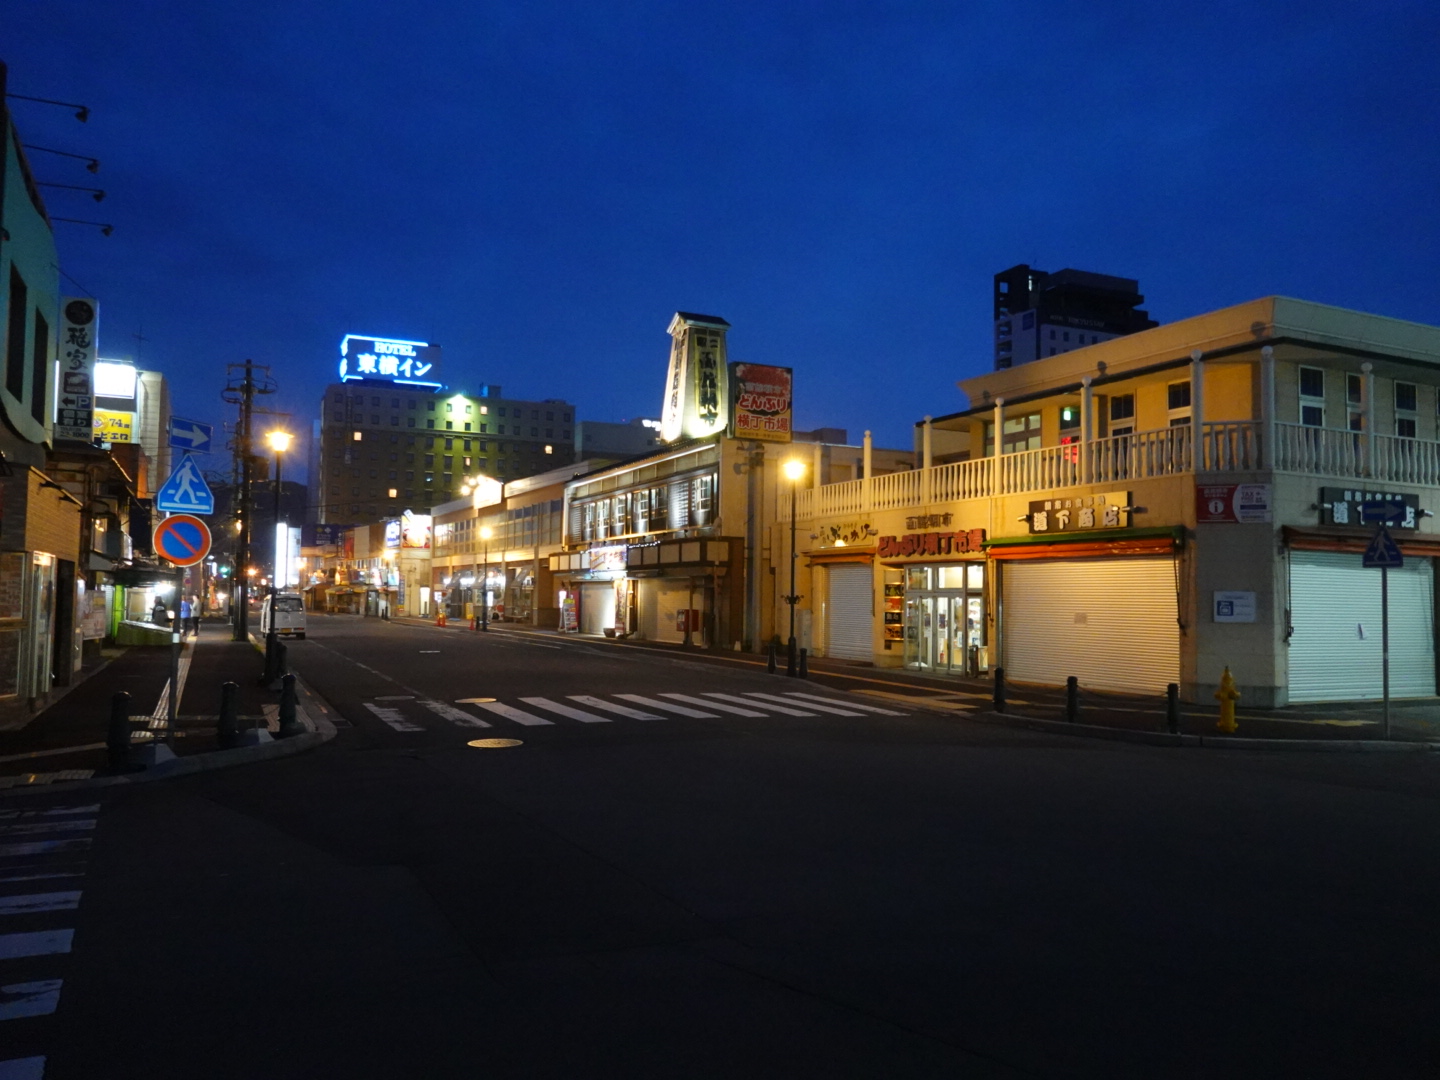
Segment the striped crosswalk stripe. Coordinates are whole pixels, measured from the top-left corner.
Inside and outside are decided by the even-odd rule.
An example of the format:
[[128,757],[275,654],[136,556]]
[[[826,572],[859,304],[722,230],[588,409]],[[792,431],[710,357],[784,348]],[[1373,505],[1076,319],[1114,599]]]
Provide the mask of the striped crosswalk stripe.
[[491,726],[488,722],[445,702],[431,699],[421,699],[418,703],[444,719],[462,726],[486,728]]
[[731,714],[755,718],[767,717],[766,713],[743,707],[704,699],[696,696],[680,693],[663,693],[659,696],[704,706],[708,708]]
[[871,705],[858,703],[847,699],[842,702],[838,702],[833,698],[827,698],[801,692],[788,692],[783,696],[794,699],[802,699],[802,703],[810,701],[826,702],[832,704],[841,704],[846,709],[860,710],[864,712],[895,716],[902,716],[908,714]]
[[0,1080],[43,1080],[46,1058],[42,1056],[34,1056],[0,1061]]
[[423,727],[406,719],[398,709],[380,706],[370,703],[365,703],[365,708],[390,727],[399,732],[424,731]]
[[612,722],[611,718],[563,704],[544,697],[526,697],[519,699],[523,702],[584,723],[608,723]]
[[802,702],[792,702],[778,695],[760,692],[746,692],[746,698],[762,700],[770,707],[775,707],[769,703],[774,702],[783,705],[800,704],[807,708],[830,714],[853,717],[865,715],[861,712],[837,707],[832,704],[821,704],[817,702],[826,700],[815,698],[812,694],[809,700]]
[[80,891],[55,892],[0,896],[0,916],[77,909],[81,895]]
[[60,929],[39,931],[0,934],[0,960],[67,953],[71,952],[74,929]]
[[[47,1015],[56,1011],[63,980],[51,979],[0,986],[0,1020],[7,1020]],[[5,1075],[0,1072],[0,1079]]]
[[694,718],[717,719],[719,714],[712,712],[708,712],[674,704],[637,694],[614,694],[615,697],[634,702],[641,705],[661,710],[673,712],[679,715]]
[[476,706],[525,726],[547,726],[552,725],[553,721],[499,702],[470,701]]
[[590,695],[567,695],[570,699],[595,708],[633,719],[644,720],[655,720],[666,719],[663,715],[649,713],[605,701],[601,698]]
[[42,810],[8,810],[0,811],[0,820],[13,820],[17,818],[45,818],[81,814],[95,814],[99,809],[99,803],[80,806],[60,806],[52,807]]
[[59,819],[44,821],[34,820],[18,824],[0,825],[0,836],[42,835],[47,833],[92,831],[95,827],[95,818],[86,819]]
[[[755,706],[761,704],[748,697],[741,697],[730,693],[704,692],[705,697],[734,702],[744,705]],[[813,717],[817,714],[784,705],[765,703],[765,708],[770,712],[776,712],[786,715],[806,717]]]

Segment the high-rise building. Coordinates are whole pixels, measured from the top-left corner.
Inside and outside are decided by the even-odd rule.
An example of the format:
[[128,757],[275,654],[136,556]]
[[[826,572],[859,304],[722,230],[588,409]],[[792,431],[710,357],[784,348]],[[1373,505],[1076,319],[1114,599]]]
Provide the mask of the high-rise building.
[[1145,302],[1136,280],[1071,269],[1049,273],[1021,264],[994,275],[995,370],[1000,370],[1158,326],[1139,306]]
[[574,461],[575,407],[562,400],[527,401],[504,397],[499,386],[483,386],[474,395],[392,384],[352,381],[328,386],[321,407],[318,467],[309,480],[314,520],[323,523],[357,523],[398,515],[405,509],[422,510],[458,497],[467,477],[487,476],[504,482],[543,472]]

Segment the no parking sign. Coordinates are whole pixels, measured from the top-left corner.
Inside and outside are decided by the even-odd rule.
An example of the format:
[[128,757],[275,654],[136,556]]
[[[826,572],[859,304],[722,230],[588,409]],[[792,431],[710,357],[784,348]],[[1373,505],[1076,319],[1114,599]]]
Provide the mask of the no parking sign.
[[211,547],[211,534],[203,519],[187,514],[174,514],[162,520],[154,530],[153,539],[155,552],[177,567],[194,565],[204,559]]

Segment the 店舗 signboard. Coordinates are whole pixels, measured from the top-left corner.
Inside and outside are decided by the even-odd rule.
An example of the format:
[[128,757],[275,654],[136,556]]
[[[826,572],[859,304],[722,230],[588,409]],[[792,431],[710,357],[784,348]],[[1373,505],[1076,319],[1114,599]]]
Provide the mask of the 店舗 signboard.
[[1352,488],[1328,488],[1321,488],[1319,501],[1322,524],[1357,526],[1365,524],[1362,515],[1362,504],[1384,502],[1402,504],[1403,508],[1395,520],[1388,522],[1390,528],[1417,530],[1420,517],[1418,495],[1379,490]]
[[1029,501],[1028,520],[1030,534],[1063,533],[1128,527],[1130,519],[1130,498],[1128,492],[1120,491],[1092,495]]
[[1231,484],[1227,485],[1196,485],[1196,524],[1221,523],[1267,523],[1272,521],[1272,486],[1268,484]]
[[441,347],[424,342],[347,335],[341,341],[339,371],[341,381],[376,381],[428,388],[439,388],[442,384],[439,378]]
[[79,298],[61,298],[62,317],[55,427],[55,438],[89,443],[96,437],[94,429],[94,367],[97,354],[98,310],[92,301]]
[[719,317],[676,312],[668,329],[672,342],[661,420],[661,436],[667,443],[682,438],[702,438],[727,429],[730,418],[730,392],[726,354],[726,333],[730,324]]
[[730,365],[732,392],[731,437],[790,443],[792,437],[793,370],[789,368],[737,362]]
[[935,532],[931,531],[892,536],[879,536],[877,543],[876,556],[881,559],[910,558],[920,558],[934,556],[946,556],[981,552],[986,538],[986,530],[981,528],[956,532]]
[[101,442],[120,443],[131,443],[137,441],[134,433],[136,412],[93,409],[93,417],[92,438]]

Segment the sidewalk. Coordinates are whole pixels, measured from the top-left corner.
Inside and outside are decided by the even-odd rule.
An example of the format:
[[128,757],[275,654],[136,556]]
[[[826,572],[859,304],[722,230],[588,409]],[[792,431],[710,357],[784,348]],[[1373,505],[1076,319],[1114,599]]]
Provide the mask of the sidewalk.
[[[33,786],[104,777],[110,769],[106,741],[112,698],[119,691],[129,692],[133,751],[166,734],[171,657],[170,646],[134,646],[20,729],[0,733],[0,789]],[[219,752],[216,726],[223,683],[233,680],[238,686],[236,701],[240,730],[276,727],[279,693],[261,688],[257,683],[263,668],[263,657],[250,642],[234,642],[228,622],[203,623],[198,637],[188,637],[183,647],[179,709],[172,749],[182,759],[203,755],[229,756],[254,747]],[[156,771],[176,771],[161,765]]]
[[[1065,723],[1065,688],[1008,683],[1006,713],[994,714],[992,680],[942,676],[816,657],[807,664],[812,678],[830,679],[851,690],[987,722],[1038,727],[1097,737],[1133,736],[1140,740],[1192,745],[1201,738],[1207,746],[1227,744],[1257,746],[1262,742],[1352,744],[1357,747],[1382,741],[1381,703],[1373,701],[1300,706],[1260,710],[1239,702],[1238,729],[1233,740],[1223,738],[1217,728],[1218,705],[1211,703],[1180,704],[1180,738],[1169,734],[1163,695],[1135,695],[1080,688],[1078,724]],[[595,646],[662,652],[704,662],[765,667],[766,659],[755,654],[688,648],[677,644],[609,639],[505,623],[491,623],[491,632],[535,634]],[[1440,698],[1392,702],[1390,743],[1440,744]],[[403,617],[394,621],[434,627],[433,620]],[[470,632],[468,621],[455,620],[446,629]],[[779,677],[784,677],[785,657],[778,657]]]

